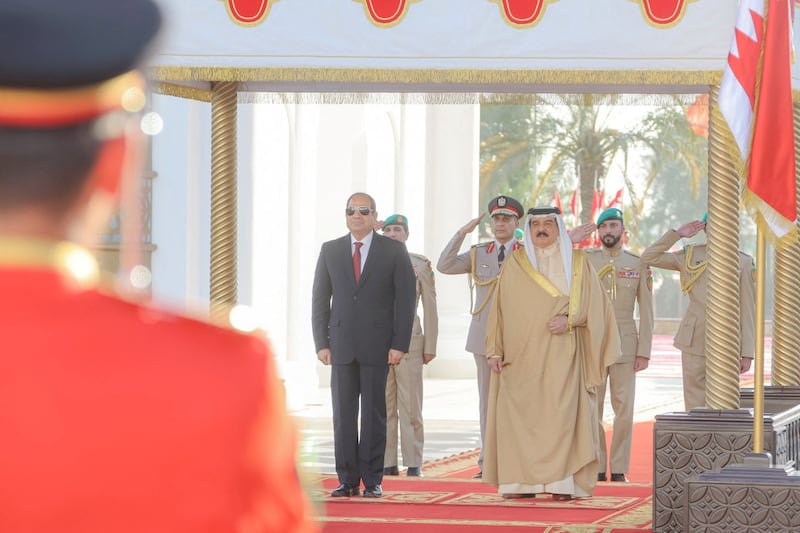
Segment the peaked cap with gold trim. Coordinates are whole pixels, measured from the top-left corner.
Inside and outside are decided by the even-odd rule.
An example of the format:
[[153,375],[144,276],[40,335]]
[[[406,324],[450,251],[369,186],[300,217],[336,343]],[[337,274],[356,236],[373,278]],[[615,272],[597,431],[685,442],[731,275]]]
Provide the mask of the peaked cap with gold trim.
[[126,0],[121,2],[105,0],[1,0],[0,5],[0,126],[26,128],[59,127],[89,122],[109,112],[126,107],[124,100],[130,88],[143,88],[143,78],[135,69],[147,54],[161,26],[161,12],[153,0]]
[[523,217],[524,209],[521,203],[512,197],[502,195],[494,198],[490,201],[487,208],[490,216],[501,214],[513,216],[519,218]]

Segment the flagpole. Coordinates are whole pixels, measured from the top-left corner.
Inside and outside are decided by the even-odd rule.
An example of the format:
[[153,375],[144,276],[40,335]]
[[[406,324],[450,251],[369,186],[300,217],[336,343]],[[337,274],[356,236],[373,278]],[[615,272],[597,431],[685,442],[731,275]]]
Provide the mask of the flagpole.
[[766,238],[763,231],[760,227],[757,231],[756,268],[757,279],[756,284],[755,348],[754,372],[753,453],[763,453],[764,431],[764,345],[766,258]]

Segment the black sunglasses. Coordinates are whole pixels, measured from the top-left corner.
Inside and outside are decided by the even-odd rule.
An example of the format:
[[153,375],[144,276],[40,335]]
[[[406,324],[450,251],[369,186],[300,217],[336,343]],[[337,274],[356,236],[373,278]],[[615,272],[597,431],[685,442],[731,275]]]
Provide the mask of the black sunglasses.
[[373,211],[371,208],[364,206],[360,207],[346,207],[346,216],[353,216],[357,210],[362,216],[368,216]]

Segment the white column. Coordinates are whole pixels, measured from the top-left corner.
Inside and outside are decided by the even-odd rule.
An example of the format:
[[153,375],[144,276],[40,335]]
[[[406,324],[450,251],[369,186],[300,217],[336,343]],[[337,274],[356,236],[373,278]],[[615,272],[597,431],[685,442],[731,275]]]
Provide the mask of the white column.
[[[426,164],[425,199],[425,252],[435,265],[442,250],[458,229],[481,212],[485,206],[478,206],[478,186],[479,170],[478,159],[480,122],[478,105],[432,105],[427,108]],[[474,358],[465,350],[466,338],[471,316],[469,311],[470,301],[467,275],[444,275],[437,271],[436,278],[439,330],[436,360],[425,368],[426,376],[441,378],[467,378],[475,375]],[[477,230],[464,241],[461,252],[477,241]]]
[[[290,407],[316,402],[321,381],[317,369],[321,364],[317,362],[311,327],[311,291],[316,261],[322,241],[330,238],[320,239],[316,237],[318,225],[323,225],[323,219],[318,216],[317,195],[321,174],[315,157],[320,139],[318,135],[320,112],[319,105],[302,105],[290,104],[285,107],[289,134],[288,201],[289,211],[287,215],[288,239],[292,243],[287,259],[287,297],[285,310],[287,318],[286,331],[287,360],[283,365],[283,373],[286,379],[287,403]],[[338,221],[335,217],[328,223],[335,227]]]
[[169,308],[203,314],[207,313],[209,297],[210,179],[210,104],[154,94],[153,110],[160,114],[164,122],[163,131],[153,138],[153,169],[158,175],[153,182],[152,233],[153,242],[156,246],[152,259],[154,301]]

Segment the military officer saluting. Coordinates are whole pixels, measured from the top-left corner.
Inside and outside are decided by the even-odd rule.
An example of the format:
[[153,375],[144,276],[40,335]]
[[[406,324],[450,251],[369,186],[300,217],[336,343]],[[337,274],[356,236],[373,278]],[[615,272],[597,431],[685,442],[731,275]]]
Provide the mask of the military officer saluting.
[[[611,405],[614,411],[613,436],[610,451],[611,481],[627,481],[626,474],[629,469],[631,451],[635,390],[635,373],[647,369],[651,352],[653,326],[652,275],[641,259],[623,247],[623,237],[625,230],[622,211],[617,208],[609,208],[602,212],[597,220],[597,228],[602,247],[587,250],[587,255],[613,305],[622,346],[622,357],[608,368],[606,380],[598,390],[599,441],[598,460],[600,464],[598,481],[606,481],[608,459],[604,429],[602,424],[606,386],[610,388]],[[634,312],[637,302],[639,310],[639,325],[637,330]]]
[[[707,260],[707,249],[705,244],[688,245],[675,252],[668,251],[680,238],[690,238],[706,229],[706,215],[700,220],[695,220],[668,231],[657,241],[644,250],[641,259],[651,266],[680,272],[681,290],[689,296],[689,303],[674,339],[674,346],[681,350],[685,411],[705,406],[705,386],[706,378],[705,355],[705,317],[707,278],[706,274]],[[740,251],[739,256],[740,342],[740,356],[739,372],[743,373],[749,371],[755,352],[755,287],[753,273],[755,268],[752,256]]]
[[465,349],[473,354],[476,365],[479,396],[479,413],[481,440],[481,450],[477,464],[481,470],[475,477],[481,477],[488,396],[491,371],[485,356],[486,323],[498,276],[505,258],[520,246],[515,237],[515,231],[519,226],[519,220],[524,212],[523,204],[509,196],[502,195],[494,198],[488,203],[488,213],[491,218],[491,222],[494,240],[473,245],[468,251],[458,254],[466,236],[475,230],[485,215],[485,212],[473,219],[460,228],[441,253],[436,267],[442,274],[469,274],[469,283],[472,301],[472,320],[470,325]]

